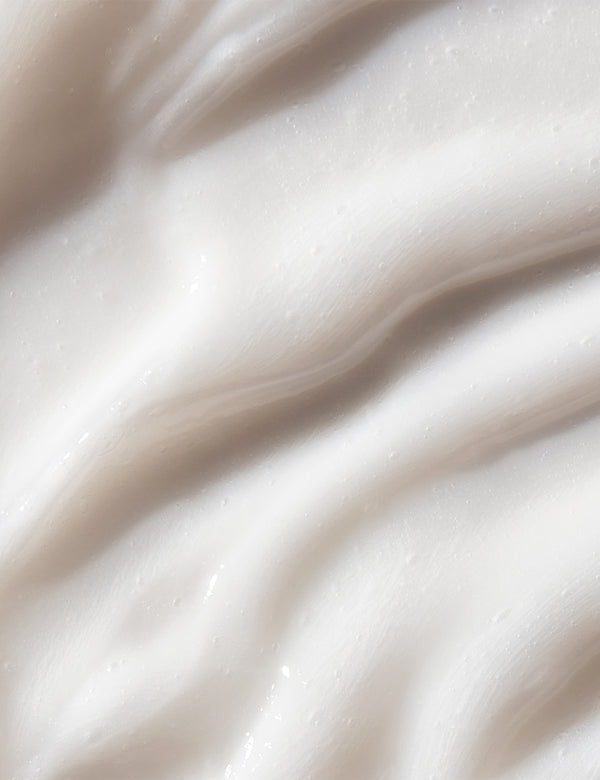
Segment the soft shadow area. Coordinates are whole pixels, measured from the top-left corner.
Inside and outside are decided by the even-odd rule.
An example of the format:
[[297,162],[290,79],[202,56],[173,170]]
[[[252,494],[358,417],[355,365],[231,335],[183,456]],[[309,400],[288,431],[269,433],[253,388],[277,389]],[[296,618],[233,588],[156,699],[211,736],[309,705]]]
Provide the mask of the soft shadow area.
[[15,50],[10,59],[11,65],[0,80],[0,100],[4,111],[0,127],[0,252],[4,251],[16,240],[48,223],[70,209],[83,205],[109,178],[116,157],[115,112],[105,88],[107,72],[111,66],[113,53],[140,19],[152,9],[154,2],[125,1],[104,4],[85,2],[57,4],[56,18],[47,9],[43,35],[32,48],[34,56]]
[[338,19],[319,32],[308,42],[294,47],[282,56],[277,57],[248,82],[241,78],[240,88],[230,93],[213,110],[206,113],[198,106],[199,118],[173,142],[166,140],[169,157],[185,156],[225,137],[258,118],[313,97],[361,61],[383,40],[402,26],[409,24],[417,18],[443,4],[444,0],[433,0],[428,2],[388,3],[373,3]]
[[[523,711],[511,719],[510,713],[500,712],[490,728],[491,736],[481,742],[497,746],[494,754],[481,758],[478,766],[470,775],[471,780],[492,780],[514,770],[528,757],[548,746],[562,734],[576,728],[598,710],[600,699],[600,638],[597,627],[589,625],[590,636],[586,636],[574,656],[571,671],[565,675],[557,674],[554,689],[548,692],[546,697],[533,702],[529,699],[524,700]],[[506,722],[513,728],[511,734],[506,738]]]

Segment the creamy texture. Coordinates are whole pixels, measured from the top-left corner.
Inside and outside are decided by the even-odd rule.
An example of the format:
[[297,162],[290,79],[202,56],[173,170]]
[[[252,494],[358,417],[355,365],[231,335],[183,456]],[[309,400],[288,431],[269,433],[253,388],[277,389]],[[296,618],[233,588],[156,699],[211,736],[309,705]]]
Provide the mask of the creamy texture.
[[600,90],[600,8],[594,0],[378,3],[355,0],[220,0],[188,2],[4,2],[0,14],[0,364],[2,368],[0,435],[0,778],[59,780],[592,780],[600,778]]

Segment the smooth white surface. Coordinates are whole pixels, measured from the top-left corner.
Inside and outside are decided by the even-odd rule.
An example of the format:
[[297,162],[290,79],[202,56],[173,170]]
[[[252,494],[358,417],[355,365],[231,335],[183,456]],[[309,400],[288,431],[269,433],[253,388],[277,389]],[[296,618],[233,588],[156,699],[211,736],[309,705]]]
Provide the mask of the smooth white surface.
[[214,0],[210,2],[4,2],[0,14],[0,367],[0,778],[59,780],[597,780],[600,776],[600,127],[600,8],[593,0],[370,3],[357,0]]

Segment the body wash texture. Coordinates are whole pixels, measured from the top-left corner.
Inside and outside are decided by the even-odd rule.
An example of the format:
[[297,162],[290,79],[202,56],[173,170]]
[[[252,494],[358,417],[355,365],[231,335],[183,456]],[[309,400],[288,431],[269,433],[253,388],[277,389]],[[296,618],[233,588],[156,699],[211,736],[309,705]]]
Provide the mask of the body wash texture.
[[3,1],[0,14],[0,779],[9,780],[599,780],[600,765],[600,7],[595,0],[419,2],[345,0]]

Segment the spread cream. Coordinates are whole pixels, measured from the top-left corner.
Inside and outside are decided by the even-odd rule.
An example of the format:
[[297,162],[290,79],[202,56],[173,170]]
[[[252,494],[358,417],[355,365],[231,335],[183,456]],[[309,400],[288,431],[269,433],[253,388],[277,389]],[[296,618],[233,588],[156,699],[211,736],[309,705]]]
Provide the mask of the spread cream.
[[592,0],[413,2],[350,0],[203,0],[24,2],[0,6],[0,366],[0,779],[21,780],[595,780],[600,777],[600,415],[600,48],[600,7]]

